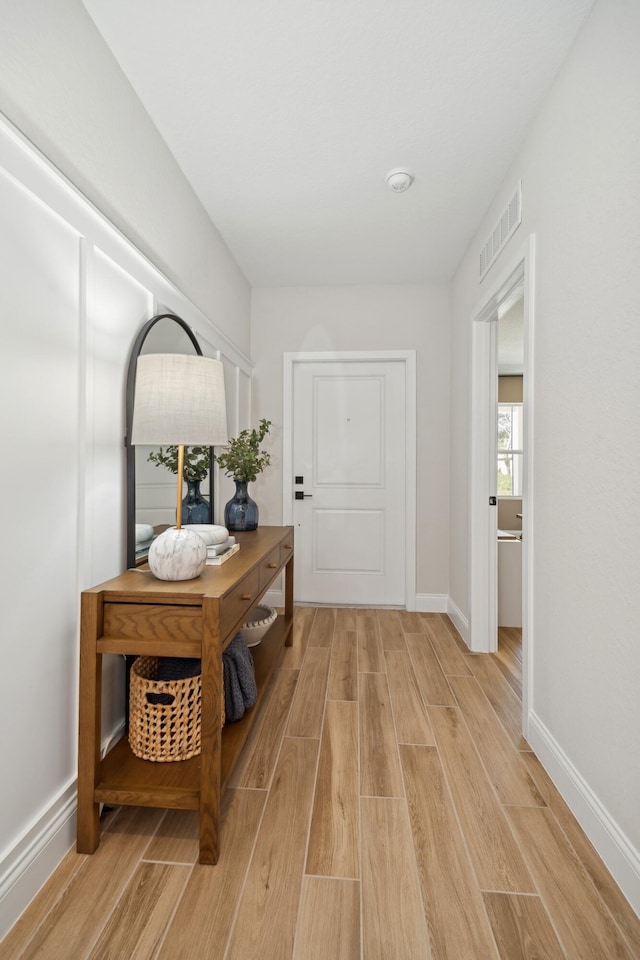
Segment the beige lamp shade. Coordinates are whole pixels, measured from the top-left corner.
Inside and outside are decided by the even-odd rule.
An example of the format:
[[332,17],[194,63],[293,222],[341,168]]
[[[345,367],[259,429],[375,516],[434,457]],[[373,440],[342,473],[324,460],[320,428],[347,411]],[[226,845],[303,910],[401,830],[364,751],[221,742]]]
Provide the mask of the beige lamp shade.
[[211,446],[228,443],[223,365],[220,361],[200,356],[173,354],[146,354],[139,356],[137,361],[131,443],[164,446],[172,445],[178,448],[176,504],[176,525],[154,539],[149,550],[148,560],[151,571],[159,579],[167,581],[188,580],[200,575],[206,564],[207,548],[202,538],[192,531],[181,529],[181,503],[185,446]]
[[136,374],[131,444],[159,445],[210,446],[226,444],[228,439],[223,365],[221,361],[200,356],[173,354],[145,354],[138,357]]

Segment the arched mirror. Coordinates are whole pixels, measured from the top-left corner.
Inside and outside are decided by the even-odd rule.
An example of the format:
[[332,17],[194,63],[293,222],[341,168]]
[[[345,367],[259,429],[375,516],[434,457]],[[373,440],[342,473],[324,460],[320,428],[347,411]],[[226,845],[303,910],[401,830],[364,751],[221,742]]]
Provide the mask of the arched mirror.
[[[155,353],[174,353],[202,355],[202,350],[193,332],[181,318],[171,313],[163,313],[153,317],[143,325],[133,345],[129,362],[126,387],[126,433],[125,437],[126,457],[127,519],[127,568],[135,567],[146,559],[151,539],[165,528],[175,523],[175,505],[176,477],[165,468],[148,461],[149,453],[156,448],[130,444],[137,359],[140,354]],[[209,481],[212,475],[213,455],[211,450],[209,460],[209,476],[202,486],[202,493],[207,494],[210,489]],[[209,522],[213,521],[213,497],[209,495]]]

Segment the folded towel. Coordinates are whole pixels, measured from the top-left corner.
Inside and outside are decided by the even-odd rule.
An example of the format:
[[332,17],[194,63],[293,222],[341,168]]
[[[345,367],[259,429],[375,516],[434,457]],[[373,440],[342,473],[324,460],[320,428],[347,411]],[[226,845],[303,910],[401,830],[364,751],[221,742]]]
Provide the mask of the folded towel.
[[253,659],[251,654],[240,634],[237,634],[223,653],[223,675],[226,723],[233,722],[239,720],[244,716],[245,710],[255,704],[257,697],[257,691]]

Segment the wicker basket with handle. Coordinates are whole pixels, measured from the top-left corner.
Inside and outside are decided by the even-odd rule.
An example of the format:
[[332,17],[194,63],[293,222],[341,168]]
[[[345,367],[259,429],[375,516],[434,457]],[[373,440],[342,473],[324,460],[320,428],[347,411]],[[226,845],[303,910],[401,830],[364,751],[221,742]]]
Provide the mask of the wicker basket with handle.
[[[157,679],[160,657],[139,656],[131,667],[129,705],[129,742],[132,752],[141,759],[163,762],[185,760],[199,754],[201,750],[201,674],[171,679]],[[221,726],[225,723],[224,708],[224,696],[222,702]]]

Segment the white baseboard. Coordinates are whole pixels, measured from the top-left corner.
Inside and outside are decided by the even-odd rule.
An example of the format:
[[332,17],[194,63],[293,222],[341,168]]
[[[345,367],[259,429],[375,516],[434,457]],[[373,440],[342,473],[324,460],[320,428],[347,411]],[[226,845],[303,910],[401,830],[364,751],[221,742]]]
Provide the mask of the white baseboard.
[[73,845],[76,833],[77,782],[74,778],[39,819],[7,853],[0,864],[0,940],[6,935]]
[[[416,612],[435,613],[447,613],[466,644],[469,645],[469,622],[449,596],[445,594],[415,594],[415,604],[413,608]],[[280,609],[284,606],[284,590],[271,589],[263,598],[265,603]]]
[[[77,778],[73,779],[61,792],[38,819],[11,848],[6,851],[0,863],[0,942],[16,922],[68,852],[76,843]],[[124,733],[124,718],[103,743],[102,756]]]
[[640,913],[640,854],[584,779],[538,716],[530,712],[528,720],[528,741],[618,885],[636,913]]
[[447,595],[433,594],[416,594],[415,601],[415,612],[422,612],[447,613],[447,603],[448,599]]
[[459,608],[449,596],[448,599],[446,611],[451,620],[458,631],[461,637],[467,646],[470,646],[469,620],[464,616]]
[[264,603],[277,609],[283,609],[285,603],[284,590],[280,589],[272,589],[267,592],[262,599],[263,599]]

